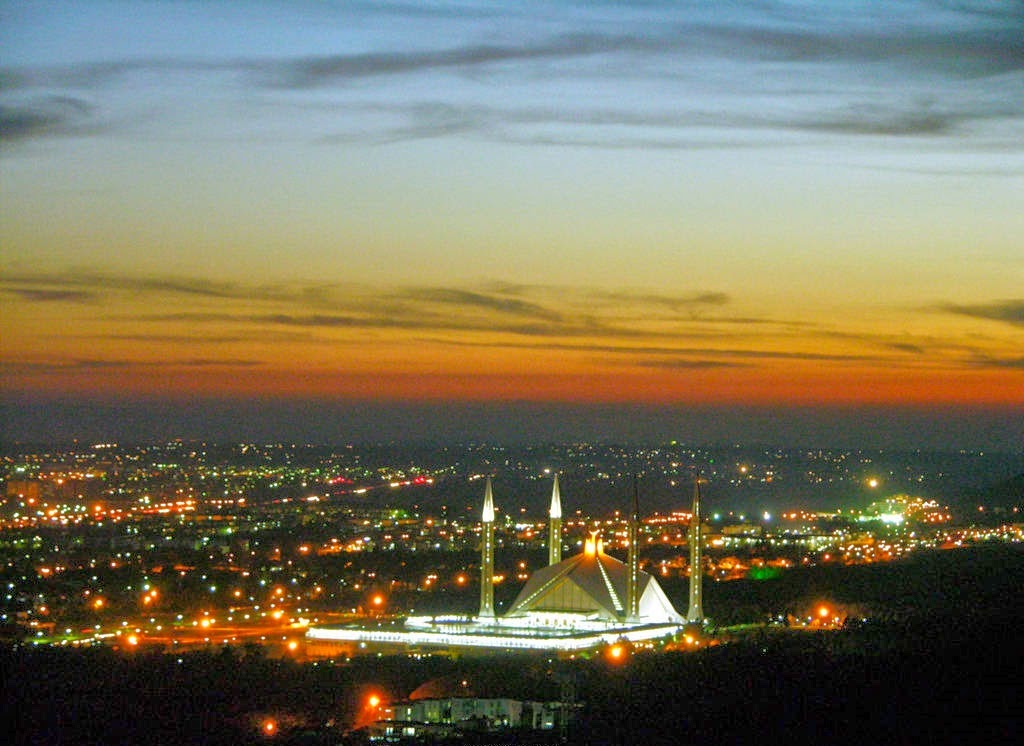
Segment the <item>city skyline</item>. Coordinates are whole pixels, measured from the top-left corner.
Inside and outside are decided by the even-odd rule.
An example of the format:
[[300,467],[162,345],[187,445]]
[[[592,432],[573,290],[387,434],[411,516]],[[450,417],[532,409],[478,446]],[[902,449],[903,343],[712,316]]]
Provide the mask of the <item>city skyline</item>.
[[265,437],[332,439],[386,437],[682,437],[921,446],[1020,448],[1024,440],[1024,135],[1024,18],[1015,3],[918,0],[875,5],[850,0],[826,3],[335,3],[27,3],[0,7],[0,240],[0,340],[5,439],[108,436]]

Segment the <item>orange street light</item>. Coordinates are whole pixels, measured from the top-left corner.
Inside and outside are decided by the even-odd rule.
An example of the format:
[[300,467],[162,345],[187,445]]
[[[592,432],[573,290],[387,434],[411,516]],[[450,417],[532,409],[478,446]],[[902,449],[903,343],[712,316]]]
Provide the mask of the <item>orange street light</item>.
[[610,661],[617,663],[625,659],[626,652],[625,647],[620,644],[616,644],[609,647],[607,651],[607,656]]

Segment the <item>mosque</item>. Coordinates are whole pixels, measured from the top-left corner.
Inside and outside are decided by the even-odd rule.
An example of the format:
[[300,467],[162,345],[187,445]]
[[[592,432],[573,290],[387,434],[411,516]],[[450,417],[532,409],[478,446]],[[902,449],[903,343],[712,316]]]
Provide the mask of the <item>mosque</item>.
[[[481,596],[479,613],[474,616],[413,616],[406,618],[403,627],[390,629],[353,625],[312,627],[306,632],[307,643],[393,644],[418,647],[473,648],[567,651],[583,650],[624,640],[634,642],[667,637],[679,631],[687,622],[703,622],[700,598],[701,572],[691,572],[689,609],[686,619],[676,611],[654,577],[640,570],[638,538],[640,519],[636,494],[628,530],[628,554],[626,563],[604,552],[602,540],[595,534],[586,539],[582,552],[563,560],[561,556],[561,498],[556,475],[549,514],[549,564],[532,575],[505,614],[497,615],[494,608],[494,507],[491,480],[487,479],[482,515],[481,566]],[[700,534],[699,518],[690,526],[691,562],[696,558],[699,567]],[[699,517],[699,480],[694,495],[694,514]]]

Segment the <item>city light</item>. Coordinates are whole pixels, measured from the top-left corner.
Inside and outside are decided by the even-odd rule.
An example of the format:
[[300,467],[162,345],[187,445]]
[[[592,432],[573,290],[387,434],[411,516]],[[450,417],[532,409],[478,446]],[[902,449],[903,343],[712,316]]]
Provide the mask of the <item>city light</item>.
[[[472,616],[416,616],[415,607],[436,608],[446,592],[457,591],[464,606],[477,577],[475,563],[454,557],[479,548],[479,514],[477,505],[439,515],[426,510],[322,501],[313,508],[301,501],[310,527],[289,524],[292,535],[284,547],[265,541],[260,531],[281,528],[284,492],[271,503],[239,502],[237,487],[264,478],[249,465],[194,463],[189,474],[180,455],[138,468],[152,475],[144,488],[114,481],[95,482],[96,489],[125,491],[123,503],[105,499],[102,516],[93,516],[92,503],[76,497],[66,505],[47,501],[56,476],[40,474],[35,487],[18,484],[18,494],[31,493],[39,501],[34,523],[24,523],[12,508],[3,527],[12,537],[10,562],[29,554],[29,578],[11,576],[6,593],[24,607],[12,622],[38,645],[73,645],[119,634],[120,649],[173,647],[176,654],[213,645],[267,645],[268,655],[316,658],[326,651],[359,649],[374,654],[390,645],[578,652],[600,650],[607,661],[628,659],[630,647],[666,643],[686,649],[713,643],[672,624],[627,628],[612,621],[558,620],[564,630],[551,635],[499,615],[495,624],[474,625]],[[897,561],[921,550],[966,548],[990,542],[1024,543],[1024,532],[1010,507],[1001,523],[995,506],[964,515],[930,496],[939,475],[913,463],[909,465],[870,477],[881,486],[899,479],[888,474],[913,474],[908,491],[879,494],[866,506],[818,511],[791,507],[721,510],[710,519],[704,560],[705,576],[721,581],[774,579],[794,568],[835,567]],[[760,464],[752,457],[743,490],[755,490],[769,472],[790,485],[818,478],[815,468],[839,483],[869,485],[860,461],[847,452],[812,454],[771,450]],[[660,578],[685,580],[691,571],[685,555],[690,512],[673,506],[644,517],[641,542],[658,548],[643,560],[648,572]],[[507,568],[492,574],[493,583],[528,583],[537,571],[525,557],[546,544],[545,516],[516,509],[516,517],[496,526],[496,542],[512,551]],[[566,523],[567,543],[588,556],[604,556],[603,537],[618,551],[624,546],[624,511],[592,516],[579,509]],[[839,612],[830,603],[783,616],[779,622],[813,630],[838,629],[857,607]],[[282,467],[263,457],[272,484],[315,484],[319,467]],[[172,502],[191,499],[195,515],[161,518],[131,508]],[[94,523],[69,524],[65,536],[40,543],[38,526],[71,514]],[[625,473],[621,454],[609,453],[597,467],[601,474]],[[673,456],[667,481],[677,480],[685,460]],[[116,546],[107,539],[114,514],[120,515]],[[389,552],[404,552],[400,571],[391,567]],[[75,456],[45,456],[45,462],[74,463]],[[734,467],[718,479],[724,483],[737,475]],[[11,464],[6,473],[15,475],[22,464]],[[27,497],[15,507],[27,511]],[[68,555],[66,546],[84,547]],[[970,524],[983,516],[987,525]]]

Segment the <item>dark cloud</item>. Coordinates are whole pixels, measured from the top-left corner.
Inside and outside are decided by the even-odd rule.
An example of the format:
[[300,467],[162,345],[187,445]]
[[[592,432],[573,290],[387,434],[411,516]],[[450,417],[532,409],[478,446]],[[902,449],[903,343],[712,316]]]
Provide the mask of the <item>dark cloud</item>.
[[[288,326],[330,328],[379,327],[389,325],[381,319],[360,318],[349,316],[317,314],[302,315],[288,314],[267,314],[244,317],[253,322]],[[221,317],[216,320],[239,320],[243,317]],[[418,328],[403,323],[394,325],[404,328]],[[189,317],[189,313],[181,316]]]
[[[212,282],[201,278],[115,275],[81,270],[62,274],[10,274],[0,281],[0,289],[35,300],[109,299],[120,294],[187,298],[203,298],[210,302],[194,310],[147,314],[139,320],[163,322],[272,324],[282,326],[314,328],[376,328],[507,332],[530,336],[555,336],[605,334],[629,337],[641,333],[626,327],[615,327],[589,312],[601,292],[484,283],[491,291],[479,292],[447,287],[407,287],[370,294],[358,288],[332,284],[250,285]],[[694,304],[716,305],[727,301],[718,293],[697,293],[677,298],[635,294],[634,299],[687,309]],[[274,310],[263,313],[241,314],[216,309],[217,301],[247,300]],[[559,297],[562,305],[572,308],[574,303],[584,310],[571,313],[555,310],[542,301],[543,297]],[[623,303],[631,302],[628,294],[617,294],[613,300]],[[568,303],[562,293],[573,297]]]
[[[478,341],[470,340],[433,340],[434,342],[453,346],[543,350],[620,355],[631,357],[630,363],[656,367],[745,367],[758,360],[800,360],[826,362],[884,362],[879,356],[824,353],[774,351],[743,348],[685,347],[630,345],[585,342],[571,343],[558,341],[525,343],[493,340]],[[645,335],[654,338],[668,338],[679,335]]]
[[666,369],[692,370],[726,368],[744,368],[750,365],[733,361],[717,360],[695,359],[683,358],[685,359],[642,359],[631,361],[636,365],[647,368]]
[[[649,3],[581,12],[575,5],[553,6],[547,14],[535,14],[510,6],[473,10],[479,21],[495,28],[484,35],[451,9],[398,6],[326,11],[336,23],[350,14],[369,26],[425,15],[438,24],[427,38],[445,39],[445,46],[404,50],[383,34],[375,50],[289,57],[228,56],[168,57],[109,59],[57,69],[0,70],[0,92],[19,94],[36,90],[94,91],[97,98],[132,75],[152,80],[190,78],[201,84],[209,78],[246,99],[254,89],[274,92],[334,88],[338,99],[328,104],[345,114],[333,132],[312,135],[326,142],[384,143],[467,134],[511,142],[619,148],[686,148],[749,144],[751,132],[817,132],[827,135],[930,137],[960,133],[974,122],[1024,118],[1024,16],[1018,2],[976,4],[912,0],[888,3],[882,16],[870,4],[733,2],[713,10],[694,3]],[[72,96],[41,96],[34,104],[4,103],[0,138],[11,139],[52,135],[80,125],[86,103]],[[553,102],[536,81],[565,79],[567,91],[584,90],[616,81],[658,86],[666,95],[619,109],[593,106],[601,97],[571,95]],[[419,100],[380,94],[391,81],[438,71],[454,75],[477,88],[433,84],[420,89]],[[516,84],[515,104],[494,105],[493,84]],[[325,103],[319,95],[315,101],[288,97],[277,104],[312,108]],[[700,95],[708,69],[715,75],[715,97]],[[359,114],[373,114],[393,114],[394,122],[363,121]],[[371,78],[385,79],[375,91],[354,84]]]
[[130,316],[114,317],[122,320],[128,318],[135,320],[161,323],[164,322],[183,322],[199,324],[204,323],[227,323],[243,321],[246,319],[233,314],[222,312],[202,312],[184,311],[178,312],[151,314],[140,316]]
[[253,367],[263,365],[263,361],[248,359],[216,359],[195,358],[191,359],[158,361],[78,359],[61,362],[39,361],[0,361],[0,374],[13,375],[29,373],[36,374],[51,374],[78,371],[103,370],[123,370],[201,368],[216,368]]
[[68,338],[93,340],[112,340],[134,342],[161,343],[176,345],[218,345],[258,342],[266,342],[272,339],[279,341],[295,341],[295,334],[283,334],[273,338],[264,331],[244,334],[214,335],[197,332],[193,334],[99,334],[67,335]]
[[1005,13],[1003,28],[981,25],[968,29],[951,22],[944,29],[908,21],[868,26],[861,19],[860,28],[851,28],[840,17],[814,12],[811,6],[806,18],[783,23],[752,6],[742,15],[719,14],[722,20],[712,22],[669,11],[660,17],[645,20],[638,16],[615,31],[597,27],[584,33],[554,34],[507,44],[466,44],[437,49],[312,56],[305,59],[250,63],[251,69],[262,71],[261,82],[267,85],[300,89],[374,76],[406,74],[441,69],[474,69],[506,63],[578,59],[600,55],[665,55],[689,59],[696,55],[749,61],[845,63],[886,62],[972,75],[994,75],[1024,68],[1024,43],[1019,32],[1024,25],[1020,14]]
[[271,86],[289,88],[306,88],[360,78],[444,69],[473,68],[500,63],[519,61],[567,59],[625,51],[656,51],[665,49],[666,38],[658,36],[575,34],[552,38],[544,41],[505,45],[468,45],[435,50],[404,52],[386,52],[312,57],[278,63],[265,63],[263,83]]
[[[764,101],[757,112],[741,102],[754,93],[741,88],[734,94],[735,102],[713,110],[700,109],[700,103],[666,97],[655,106],[643,109],[593,109],[587,104],[567,100],[555,106],[520,105],[496,107],[478,101],[456,104],[445,101],[381,104],[354,108],[374,117],[372,129],[362,125],[358,116],[350,120],[349,128],[321,138],[324,143],[358,142],[381,144],[465,134],[491,140],[523,144],[632,149],[712,149],[785,143],[785,133],[891,137],[935,137],[966,133],[974,122],[1014,120],[1024,117],[1024,104],[1019,97],[972,96],[953,91],[939,95],[934,84],[917,93],[880,82],[867,93],[860,87],[853,99],[839,105],[822,103],[806,93],[786,90],[758,94]],[[1019,76],[998,88],[1024,90],[1024,79]],[[821,98],[846,100],[852,97],[840,89]],[[1015,150],[1020,143],[1011,140],[1004,146]],[[986,140],[985,147],[994,148],[1000,143]]]
[[691,294],[678,296],[622,291],[594,291],[594,298],[602,299],[615,303],[621,303],[625,305],[643,304],[664,306],[674,310],[704,306],[724,306],[731,302],[729,295],[722,292],[699,292]]
[[914,354],[922,354],[925,352],[925,348],[918,344],[907,342],[889,342],[885,345],[894,350]]
[[951,303],[940,304],[937,309],[941,311],[974,318],[998,321],[1020,326],[1024,324],[1024,299],[1009,299],[986,304],[966,305]]
[[950,133],[959,124],[970,118],[966,113],[945,113],[937,111],[921,111],[890,109],[874,106],[868,106],[861,109],[851,108],[846,111],[832,114],[823,114],[819,120],[793,121],[788,125],[794,128],[842,134],[900,136],[939,135]]
[[1024,371],[1024,357],[1016,358],[987,358],[974,363],[982,367],[987,367],[1020,370]]
[[95,125],[91,120],[94,108],[84,100],[68,96],[56,96],[52,95],[22,102],[0,103],[0,142],[16,141],[33,137],[78,134],[85,134],[96,131]]
[[336,329],[386,329],[434,331],[447,331],[507,333],[528,336],[541,336],[560,337],[599,333],[598,329],[584,324],[538,323],[522,323],[460,316],[456,314],[446,315],[435,315],[420,313],[410,308],[408,313],[400,315],[362,315],[302,314],[267,314],[233,318],[237,321],[305,328]]
[[[732,302],[726,293],[709,291],[670,295],[633,291],[604,291],[595,289],[482,283],[486,291],[473,291],[447,287],[407,287],[370,293],[364,289],[321,283],[272,286],[252,286],[183,277],[143,277],[77,272],[66,275],[19,275],[0,282],[0,288],[21,290],[28,282],[46,286],[52,294],[88,293],[92,297],[107,297],[119,292],[134,295],[159,294],[171,300],[176,296],[205,298],[210,302],[200,309],[147,314],[133,319],[152,322],[225,323],[316,329],[392,329],[433,331],[485,331],[534,337],[601,336],[611,338],[680,338],[682,327],[649,329],[650,324],[687,324],[697,321],[707,324],[787,326],[787,322],[761,318],[712,315],[708,313]],[[267,311],[245,314],[216,308],[216,302],[245,300],[261,304]]]
[[713,38],[727,42],[726,47],[763,59],[804,62],[810,61],[901,62],[909,66],[963,71],[970,74],[996,74],[1024,67],[1024,46],[1018,30],[1024,26],[1024,19],[1019,13],[1002,28],[977,26],[973,28],[958,27],[954,21],[944,28],[929,27],[912,22],[876,23],[874,29],[844,28],[839,18],[821,19],[817,26],[812,22],[801,28],[772,28],[764,26],[716,26],[709,29]]
[[413,299],[466,308],[487,310],[509,315],[553,321],[561,321],[561,315],[538,304],[519,299],[479,293],[449,288],[413,288],[406,291],[406,297]]
[[0,279],[0,291],[21,294],[41,293],[39,300],[60,298],[65,294],[70,300],[74,294],[82,294],[92,299],[113,293],[151,294],[189,296],[219,300],[242,299],[291,303],[330,304],[341,292],[344,286],[319,283],[284,285],[249,285],[227,282],[217,282],[195,277],[169,276],[145,276],[114,274],[84,270],[77,270],[66,273],[9,273]]
[[80,303],[93,301],[96,297],[94,293],[86,291],[63,289],[35,288],[0,288],[0,290],[16,296],[22,300],[30,302],[63,302]]
[[834,330],[819,330],[811,332],[819,336],[827,338],[854,342],[875,347],[916,355],[925,354],[926,348],[919,342],[913,341],[904,335],[884,335],[843,332]]
[[[437,286],[368,289],[327,283],[260,285],[215,282],[190,277],[130,276],[80,271],[61,274],[11,274],[0,280],[0,290],[30,302],[104,303],[106,319],[150,324],[183,323],[190,326],[188,333],[165,328],[120,338],[187,344],[205,338],[198,325],[216,325],[214,338],[225,343],[274,338],[289,341],[306,329],[305,339],[316,339],[318,330],[390,330],[439,335],[433,343],[560,350],[636,357],[660,365],[691,365],[695,361],[710,361],[730,365],[766,360],[891,362],[941,349],[953,353],[948,341],[825,329],[809,322],[720,314],[733,300],[721,291],[697,291],[675,294],[538,285],[509,285],[481,281],[479,291]],[[1024,301],[1013,300],[984,305],[944,304],[942,311],[1024,325]],[[151,313],[137,314],[109,305],[119,293],[124,303],[135,303],[135,296],[161,296],[161,301]],[[793,351],[760,349],[759,339],[783,339],[789,334],[803,340]],[[855,353],[834,355],[828,346],[806,352],[806,341],[837,340]],[[443,339],[445,332],[477,332],[510,336],[460,340]],[[957,354],[976,357],[980,351],[966,347]],[[246,311],[239,310],[238,301],[246,301]]]

